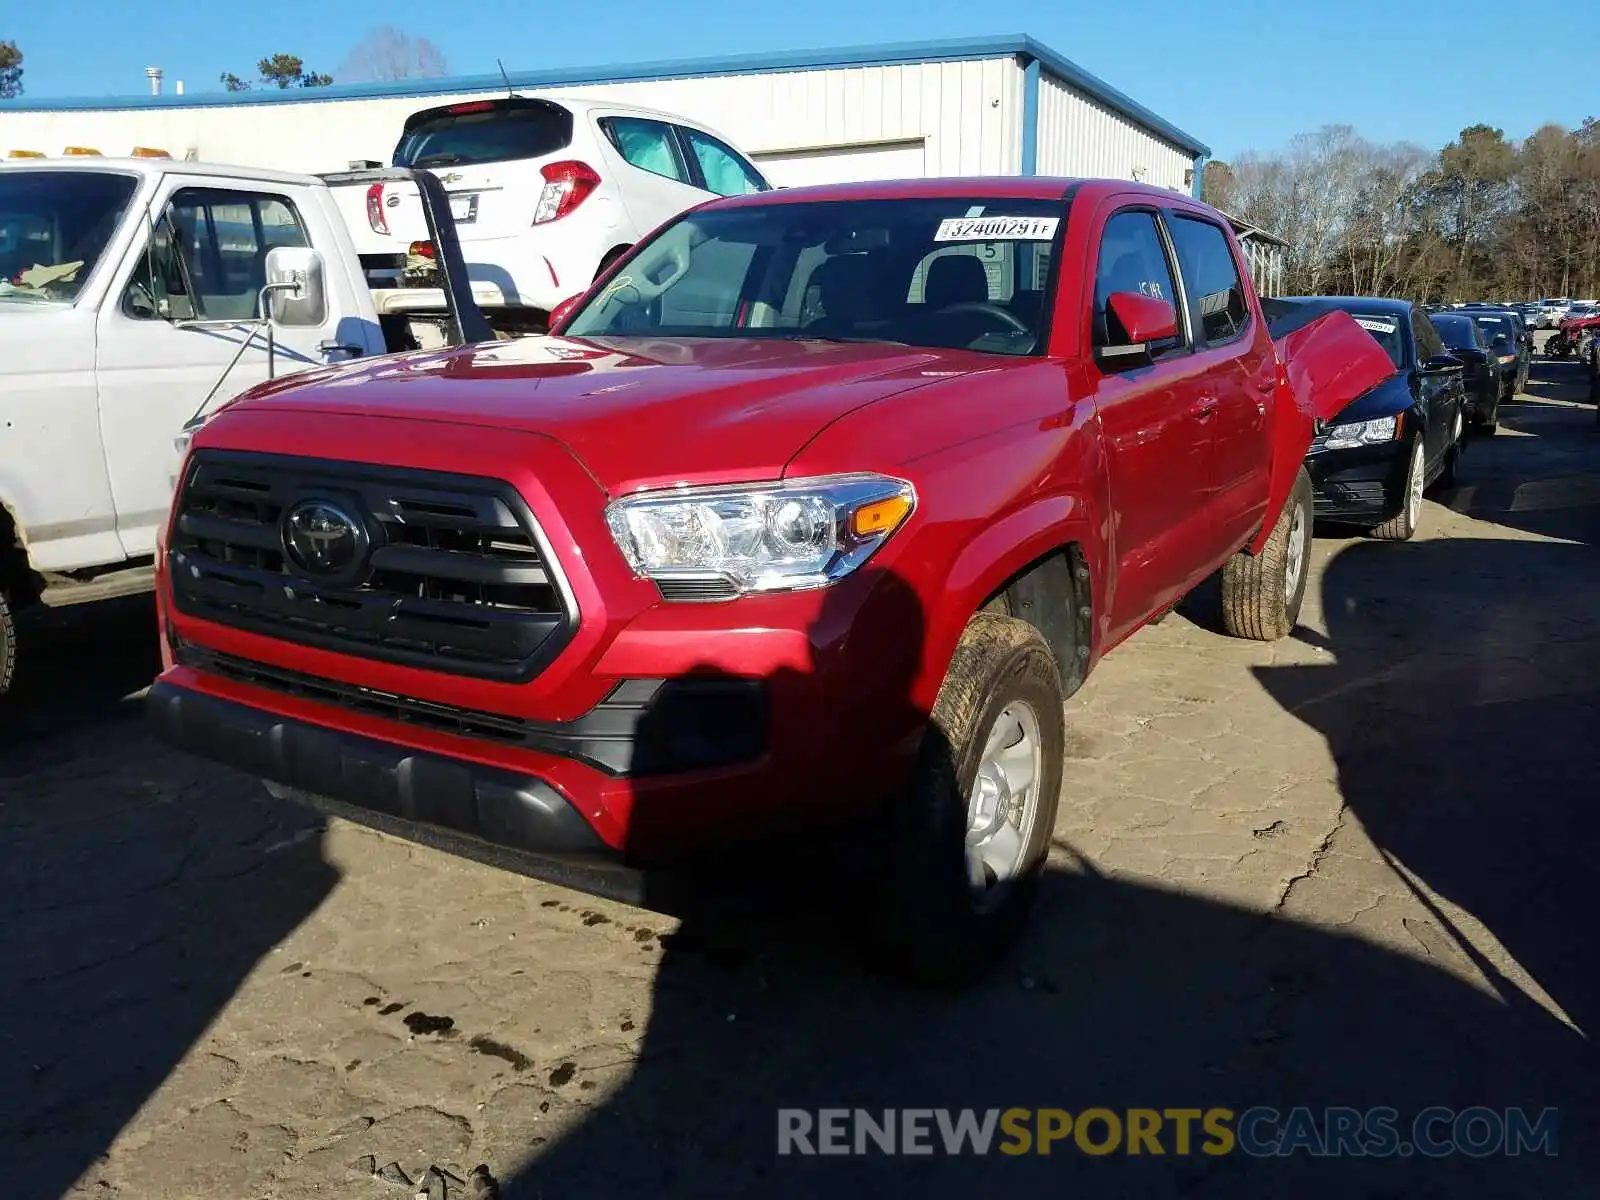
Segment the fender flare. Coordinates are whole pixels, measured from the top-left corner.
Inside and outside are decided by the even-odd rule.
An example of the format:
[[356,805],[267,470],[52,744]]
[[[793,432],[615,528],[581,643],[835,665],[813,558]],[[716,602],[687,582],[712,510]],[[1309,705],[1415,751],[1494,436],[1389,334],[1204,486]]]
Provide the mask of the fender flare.
[[1089,572],[1090,605],[1094,614],[1089,663],[1098,657],[1108,577],[1103,540],[1096,535],[1097,522],[1086,500],[1069,492],[1040,497],[985,526],[962,546],[951,563],[938,610],[930,615],[924,665],[925,681],[936,693],[947,665],[968,622],[984,602],[1024,569],[1069,545],[1078,546]]

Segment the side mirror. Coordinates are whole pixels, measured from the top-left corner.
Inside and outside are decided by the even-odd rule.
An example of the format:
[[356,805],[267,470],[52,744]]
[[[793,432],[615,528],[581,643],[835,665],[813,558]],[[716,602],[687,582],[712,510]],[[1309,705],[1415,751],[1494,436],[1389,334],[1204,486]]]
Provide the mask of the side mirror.
[[551,311],[547,325],[549,333],[558,333],[561,326],[576,308],[587,293],[580,293],[569,297],[562,301]]
[[324,324],[327,316],[327,302],[324,258],[318,250],[308,247],[279,247],[271,249],[266,258],[266,312],[274,324],[286,327],[316,327]]
[[1176,338],[1178,334],[1177,313],[1173,305],[1168,301],[1147,296],[1137,292],[1115,292],[1107,298],[1108,315],[1115,318],[1127,335],[1128,344],[1101,346],[1095,351],[1102,362],[1120,367],[1150,360],[1155,344]]
[[1462,360],[1449,353],[1432,356],[1422,366],[1422,373],[1427,374],[1439,374],[1464,370],[1465,365]]
[[1130,342],[1137,344],[1147,344],[1168,340],[1177,336],[1177,312],[1169,301],[1150,297],[1136,292],[1117,292],[1108,297],[1108,306],[1126,331]]

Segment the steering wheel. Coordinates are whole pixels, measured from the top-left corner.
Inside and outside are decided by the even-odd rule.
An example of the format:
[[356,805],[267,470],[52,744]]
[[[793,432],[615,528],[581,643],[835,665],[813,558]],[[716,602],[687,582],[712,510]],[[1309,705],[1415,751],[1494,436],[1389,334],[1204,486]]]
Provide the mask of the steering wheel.
[[991,317],[1016,333],[1030,335],[1034,332],[1015,314],[995,303],[986,301],[967,301],[949,305],[937,310],[940,316],[971,312]]

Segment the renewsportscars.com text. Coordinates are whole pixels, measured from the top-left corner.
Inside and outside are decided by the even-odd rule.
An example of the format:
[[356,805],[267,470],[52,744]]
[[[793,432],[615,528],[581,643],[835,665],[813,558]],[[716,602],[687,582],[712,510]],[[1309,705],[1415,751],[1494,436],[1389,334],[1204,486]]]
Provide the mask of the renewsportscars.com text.
[[1034,1109],[782,1109],[778,1111],[778,1155],[878,1155],[1017,1156],[1062,1153],[1141,1156],[1244,1155],[1254,1157],[1412,1157],[1557,1155],[1560,1112],[1553,1110],[1427,1107],[1406,1119],[1394,1108],[1300,1107],[1284,1110],[1260,1106],[1238,1111],[1226,1108]]

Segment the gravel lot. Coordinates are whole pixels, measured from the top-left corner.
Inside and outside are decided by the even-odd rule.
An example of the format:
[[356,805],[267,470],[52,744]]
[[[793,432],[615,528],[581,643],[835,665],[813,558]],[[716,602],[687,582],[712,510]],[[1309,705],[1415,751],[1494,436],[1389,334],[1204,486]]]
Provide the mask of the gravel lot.
[[[0,936],[0,1178],[9,1197],[404,1197],[487,1163],[505,1197],[991,1194],[1003,1186],[1137,1196],[1595,1196],[1600,970],[1595,969],[1595,855],[1600,846],[1600,431],[1574,365],[1538,363],[1530,390],[1464,458],[1462,487],[1432,498],[1414,544],[1324,538],[1300,630],[1283,644],[1252,646],[1220,635],[1207,594],[1111,656],[1069,708],[1069,767],[1051,869],[1033,927],[1011,968],[962,996],[915,995],[881,981],[837,951],[823,920],[798,917],[764,929],[681,924],[443,856],[270,801],[252,781],[165,751],[145,737],[137,696],[156,668],[147,599],[58,617],[28,687],[0,722],[0,876],[9,881]],[[1053,1157],[798,1159],[775,1155],[779,1107],[1232,1107],[1560,1107],[1559,1156],[1423,1159],[1090,1158],[1064,1146]]]

